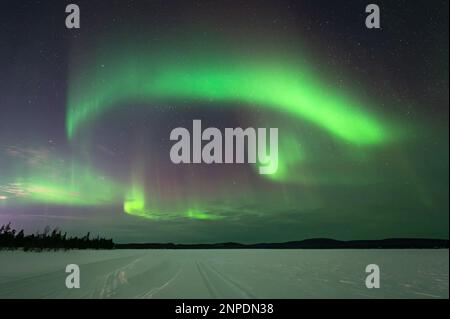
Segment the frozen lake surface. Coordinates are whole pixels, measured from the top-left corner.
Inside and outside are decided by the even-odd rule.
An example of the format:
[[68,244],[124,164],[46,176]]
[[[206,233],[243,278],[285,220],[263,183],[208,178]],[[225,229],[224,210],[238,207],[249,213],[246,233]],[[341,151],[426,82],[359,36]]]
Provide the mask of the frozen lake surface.
[[[131,250],[44,252],[0,251],[0,298],[449,298],[449,254],[447,249],[435,249],[406,250]],[[81,289],[68,289],[65,285],[66,275],[65,268],[67,264],[76,264],[80,266]],[[367,289],[365,285],[365,267],[369,264],[377,264],[380,268],[380,289]]]

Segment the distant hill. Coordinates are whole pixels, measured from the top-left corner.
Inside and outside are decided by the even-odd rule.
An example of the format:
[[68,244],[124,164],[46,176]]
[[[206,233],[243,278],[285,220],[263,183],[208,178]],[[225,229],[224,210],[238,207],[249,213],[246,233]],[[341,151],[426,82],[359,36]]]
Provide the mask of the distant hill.
[[449,240],[437,239],[401,238],[394,238],[378,240],[357,240],[345,241],[323,238],[318,238],[299,241],[293,241],[281,243],[268,243],[244,244],[231,242],[210,244],[186,244],[164,243],[139,243],[115,244],[115,249],[398,249],[449,248]]

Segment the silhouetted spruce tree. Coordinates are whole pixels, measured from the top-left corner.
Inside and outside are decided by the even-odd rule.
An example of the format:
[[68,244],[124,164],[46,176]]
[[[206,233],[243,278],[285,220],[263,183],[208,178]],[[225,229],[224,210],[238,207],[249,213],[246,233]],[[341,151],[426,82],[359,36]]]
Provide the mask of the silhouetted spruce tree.
[[18,232],[11,227],[11,223],[0,226],[0,249],[12,249],[23,248],[24,251],[34,250],[35,251],[41,251],[45,249],[51,250],[66,249],[114,249],[114,244],[112,239],[105,239],[98,236],[91,239],[91,233],[89,232],[83,237],[68,237],[66,232],[64,234],[57,228],[51,230],[49,226],[45,227],[42,233],[38,232],[35,234],[25,235],[23,229]]

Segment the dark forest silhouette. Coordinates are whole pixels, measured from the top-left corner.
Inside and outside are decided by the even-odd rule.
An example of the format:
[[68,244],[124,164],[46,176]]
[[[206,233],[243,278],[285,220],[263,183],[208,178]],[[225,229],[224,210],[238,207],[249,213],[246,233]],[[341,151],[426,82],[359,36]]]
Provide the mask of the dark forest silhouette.
[[25,235],[23,230],[17,231],[11,227],[11,223],[0,226],[0,249],[22,249],[25,251],[31,251],[81,249],[414,249],[449,248],[449,239],[407,238],[395,238],[375,240],[356,240],[344,241],[325,238],[316,238],[297,241],[278,243],[266,243],[246,244],[229,242],[227,243],[203,244],[148,243],[131,243],[115,244],[112,239],[106,239],[98,237],[94,238],[90,238],[90,233],[82,237],[68,237],[66,232],[64,234],[57,228],[51,230],[50,227],[46,227],[43,232],[30,235]]
[[24,251],[34,251],[66,249],[111,249],[115,247],[112,239],[105,239],[98,236],[95,238],[91,238],[89,231],[84,237],[68,237],[67,233],[63,233],[57,228],[52,230],[48,225],[43,232],[29,235],[25,235],[23,229],[19,231],[16,230],[11,227],[11,223],[9,223],[0,227],[0,249],[16,249],[23,248]]

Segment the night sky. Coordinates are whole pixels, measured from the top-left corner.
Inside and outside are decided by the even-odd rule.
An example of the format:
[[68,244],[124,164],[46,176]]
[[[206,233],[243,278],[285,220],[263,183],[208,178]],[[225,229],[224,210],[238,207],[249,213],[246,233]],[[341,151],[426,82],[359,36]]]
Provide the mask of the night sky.
[[[276,242],[318,237],[341,239],[375,239],[391,237],[419,237],[448,238],[448,200],[449,182],[448,115],[449,93],[448,1],[375,1],[381,8],[381,30],[365,28],[365,1],[27,1],[1,1],[0,12],[0,223],[12,222],[15,227],[31,232],[57,226],[73,235],[89,232],[114,238],[115,242]],[[192,129],[192,120],[201,118],[203,127],[275,127],[279,129],[279,169],[274,175],[260,175],[255,164],[173,164],[170,159],[170,131],[178,126]],[[65,29],[65,5],[76,2],[81,8],[81,29]]]

